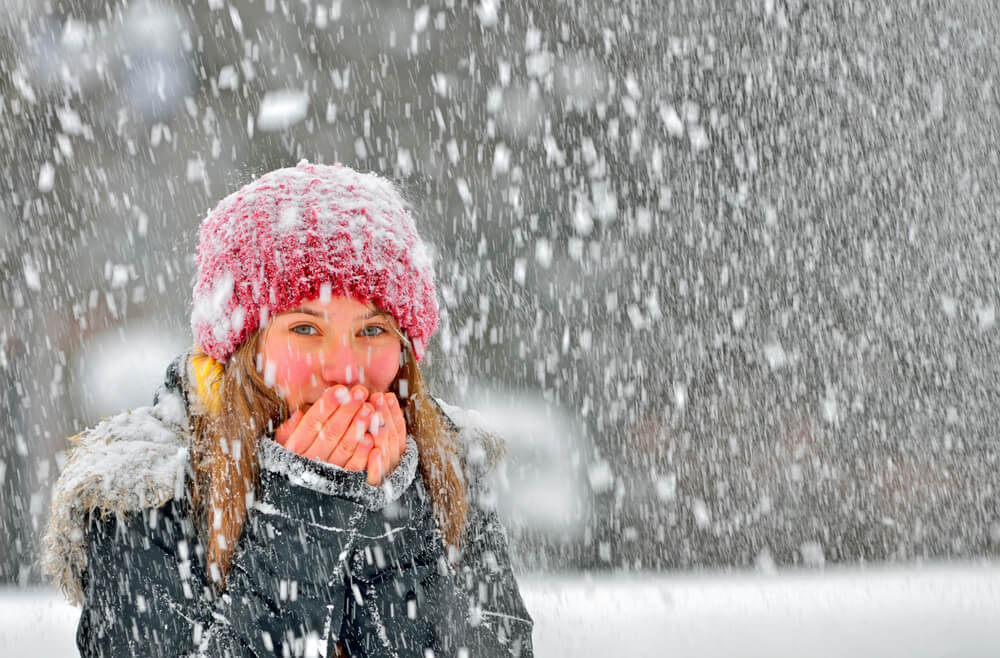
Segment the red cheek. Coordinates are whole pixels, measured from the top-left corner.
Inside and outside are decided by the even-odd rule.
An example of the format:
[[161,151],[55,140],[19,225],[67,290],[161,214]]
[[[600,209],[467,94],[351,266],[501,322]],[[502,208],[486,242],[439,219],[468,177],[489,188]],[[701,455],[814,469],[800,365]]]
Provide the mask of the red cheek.
[[275,386],[293,391],[300,387],[309,385],[316,370],[315,366],[311,363],[312,359],[308,356],[289,349],[268,350],[267,360],[275,369]]
[[311,377],[314,373],[314,368],[303,359],[286,362],[284,373],[284,377],[289,385],[299,384],[303,385],[309,382]]
[[389,351],[384,353],[370,355],[366,366],[366,378],[372,386],[378,388],[383,391],[388,389],[399,369],[399,354],[394,351]]

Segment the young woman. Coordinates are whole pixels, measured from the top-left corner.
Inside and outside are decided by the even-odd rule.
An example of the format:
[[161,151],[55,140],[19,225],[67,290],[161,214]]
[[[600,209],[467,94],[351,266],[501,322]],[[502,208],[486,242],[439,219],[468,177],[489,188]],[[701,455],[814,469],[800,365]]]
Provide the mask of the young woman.
[[459,427],[427,390],[417,364],[439,320],[430,260],[402,198],[387,180],[346,168],[305,163],[266,174],[220,202],[201,225],[192,315],[195,348],[172,363],[152,406],[121,414],[80,435],[56,486],[46,540],[45,567],[72,601],[83,605],[76,643],[84,656],[531,656],[531,623],[511,571],[505,536],[485,490],[485,477],[499,454],[497,441],[473,427]]

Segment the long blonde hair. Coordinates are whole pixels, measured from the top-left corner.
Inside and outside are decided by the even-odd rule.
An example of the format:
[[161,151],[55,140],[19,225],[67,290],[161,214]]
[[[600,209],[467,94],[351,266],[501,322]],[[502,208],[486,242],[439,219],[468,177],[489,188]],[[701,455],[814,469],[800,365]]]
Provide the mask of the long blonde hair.
[[[194,443],[192,458],[195,476],[192,483],[191,494],[198,525],[207,549],[206,563],[210,577],[219,589],[224,589],[234,552],[259,484],[257,442],[270,433],[289,417],[289,407],[266,383],[257,368],[256,350],[259,330],[242,343],[223,366],[198,349],[190,358],[198,404],[192,406],[191,421]],[[468,498],[459,458],[457,436],[450,422],[430,396],[409,344],[404,342],[404,361],[392,389],[398,395],[406,417],[407,431],[417,442],[421,476],[431,501],[435,520],[447,545],[456,549],[461,546],[468,512]]]

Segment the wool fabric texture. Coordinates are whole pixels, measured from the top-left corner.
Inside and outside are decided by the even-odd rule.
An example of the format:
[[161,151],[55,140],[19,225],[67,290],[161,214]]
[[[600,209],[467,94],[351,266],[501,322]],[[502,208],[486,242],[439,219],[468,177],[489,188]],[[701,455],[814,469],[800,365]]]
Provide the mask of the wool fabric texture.
[[196,346],[223,364],[241,343],[272,316],[296,307],[308,300],[344,296],[371,303],[393,316],[412,344],[415,357],[419,360],[439,322],[431,257],[417,230],[406,204],[392,183],[374,174],[358,172],[339,164],[330,166],[302,161],[297,166],[271,171],[223,199],[202,222],[196,259],[198,276],[194,287],[191,323]]

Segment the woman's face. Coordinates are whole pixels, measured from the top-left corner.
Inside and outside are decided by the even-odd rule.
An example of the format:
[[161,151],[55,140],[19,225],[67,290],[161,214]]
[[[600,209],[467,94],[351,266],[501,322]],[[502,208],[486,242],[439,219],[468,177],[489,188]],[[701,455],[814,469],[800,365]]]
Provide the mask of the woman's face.
[[258,342],[257,361],[265,380],[286,402],[291,410],[305,409],[321,397],[326,388],[339,384],[349,387],[360,383],[371,392],[386,392],[399,372],[403,344],[394,320],[371,305],[346,297],[335,297],[325,302],[316,299],[273,317]]

